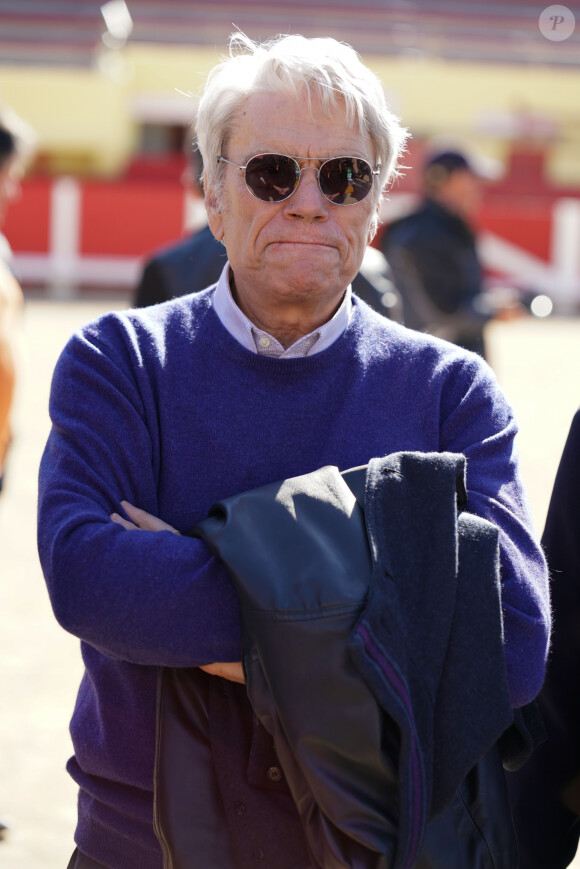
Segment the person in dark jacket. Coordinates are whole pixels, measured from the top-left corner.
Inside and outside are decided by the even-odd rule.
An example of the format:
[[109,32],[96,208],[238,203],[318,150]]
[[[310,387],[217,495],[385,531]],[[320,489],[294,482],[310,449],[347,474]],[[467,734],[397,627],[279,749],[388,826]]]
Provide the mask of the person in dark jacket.
[[578,687],[578,674],[580,670],[580,409],[574,416],[556,476],[542,541],[550,568],[554,629],[545,682],[538,699],[548,738],[519,772],[508,776],[522,869],[564,869],[571,863],[577,850],[580,837],[580,691]]
[[478,255],[472,221],[479,207],[483,189],[485,169],[457,149],[434,152],[428,159],[424,168],[424,202],[418,210],[399,219],[386,228],[381,241],[381,248],[391,266],[395,283],[402,297],[404,323],[411,328],[431,332],[485,357],[484,327],[493,314],[482,288],[482,269]]
[[[73,334],[57,363],[51,390],[52,427],[40,467],[38,539],[40,556],[55,615],[64,628],[81,638],[85,672],[70,728],[75,752],[67,767],[80,789],[73,869],[157,869],[171,864],[165,841],[154,824],[154,808],[164,796],[155,785],[159,668],[190,670],[196,685],[193,700],[209,734],[188,774],[189,798],[181,804],[195,845],[184,857],[190,867],[312,869],[316,864],[271,735],[253,714],[242,664],[243,625],[239,599],[224,560],[190,532],[217,501],[332,465],[342,472],[399,450],[450,452],[467,457],[467,509],[495,527],[494,564],[498,570],[497,677],[506,687],[508,719],[537,695],[543,679],[550,621],[546,565],[532,526],[518,467],[514,415],[490,368],[480,357],[380,316],[352,292],[352,281],[376,232],[384,189],[395,175],[406,133],[386,105],[382,84],[351,48],[330,38],[278,37],[260,45],[238,32],[231,38],[230,57],[211,72],[197,112],[196,130],[205,168],[205,203],[212,233],[226,248],[228,260],[216,285],[157,305],[107,314]],[[420,620],[434,647],[458,654],[464,639],[427,604]],[[426,707],[436,701],[411,642],[395,648],[399,668],[412,656],[419,694]],[[387,720],[381,737],[409,757],[415,778],[422,776],[421,747],[406,752],[405,732]],[[412,547],[407,569],[411,583],[422,566],[418,552],[430,553],[435,524],[421,522],[424,547]],[[482,687],[468,657],[461,655],[461,689],[482,697]],[[343,719],[360,714],[330,689],[320,700]],[[424,787],[414,788],[409,834],[417,844]],[[384,645],[393,620],[378,606],[377,642]],[[298,685],[309,673],[289,656],[288,664]],[[473,716],[464,739],[481,734],[480,715]],[[246,539],[259,556],[261,536],[252,528]],[[407,693],[397,708],[412,717]],[[297,518],[304,514],[300,496],[291,505]],[[443,779],[435,768],[433,792],[440,791]],[[450,726],[443,736],[457,738]]]
[[[199,220],[197,228],[191,231],[183,238],[155,252],[146,262],[134,295],[133,306],[139,308],[157,304],[193,292],[197,292],[217,282],[227,260],[225,247],[213,235],[205,219]],[[200,180],[203,170],[203,165],[199,151],[192,149],[188,154],[188,161],[182,177],[183,186],[197,213],[203,210],[203,192]]]

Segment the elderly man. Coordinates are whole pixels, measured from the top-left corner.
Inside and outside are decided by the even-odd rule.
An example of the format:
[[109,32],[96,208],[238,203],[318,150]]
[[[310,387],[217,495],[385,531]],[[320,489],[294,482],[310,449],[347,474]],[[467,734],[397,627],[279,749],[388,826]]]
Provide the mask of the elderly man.
[[[480,358],[439,340],[410,331],[378,315],[351,294],[350,285],[376,228],[383,189],[394,174],[405,134],[385,104],[381,85],[350,48],[331,40],[288,36],[258,46],[236,33],[229,58],[212,72],[199,108],[197,131],[205,168],[206,203],[212,232],[225,246],[229,260],[216,286],[151,308],[106,315],[73,336],[55,368],[50,407],[53,425],[40,470],[39,551],[57,620],[80,639],[86,670],[71,725],[75,753],[67,768],[81,790],[73,868],[160,869],[162,865],[212,867],[311,867],[322,864],[307,850],[293,799],[245,694],[239,600],[226,566],[203,539],[186,536],[216,501],[331,465],[343,471],[394,452],[463,454],[467,460],[468,508],[500,529],[502,609],[500,681],[505,679],[511,707],[521,707],[536,696],[543,678],[549,623],[545,564],[530,524],[514,451],[515,422],[490,370]],[[209,721],[209,737],[198,738],[196,765],[185,772],[190,787],[185,822],[195,839],[192,853],[176,855],[153,830],[156,686],[159,667],[191,671],[196,714]],[[390,746],[398,741],[387,726],[383,741]]]

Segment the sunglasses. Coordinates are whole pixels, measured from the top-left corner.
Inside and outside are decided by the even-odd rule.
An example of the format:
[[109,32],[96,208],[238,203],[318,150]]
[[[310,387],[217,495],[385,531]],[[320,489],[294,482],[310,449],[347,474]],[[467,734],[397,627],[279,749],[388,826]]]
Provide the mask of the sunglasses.
[[380,174],[380,167],[373,169],[367,161],[358,157],[344,156],[327,159],[311,157],[297,158],[285,155],[268,153],[254,156],[244,165],[237,164],[219,155],[218,161],[233,165],[245,173],[245,183],[252,196],[264,202],[281,202],[290,197],[300,184],[302,171],[297,159],[306,160],[324,159],[319,169],[308,167],[315,171],[319,188],[327,200],[336,205],[352,205],[362,201],[371,191],[375,175]]

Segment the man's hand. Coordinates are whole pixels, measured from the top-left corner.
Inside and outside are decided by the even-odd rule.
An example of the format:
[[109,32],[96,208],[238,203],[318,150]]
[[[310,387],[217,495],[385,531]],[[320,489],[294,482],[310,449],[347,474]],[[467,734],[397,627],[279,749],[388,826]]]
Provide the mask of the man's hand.
[[199,668],[211,675],[218,676],[225,679],[242,684],[245,684],[245,680],[241,662],[227,662],[225,663],[214,663],[203,666]]
[[[143,510],[138,508],[126,501],[122,501],[121,505],[132,522],[116,513],[110,514],[110,519],[128,530],[170,531],[178,536],[180,532],[164,521]],[[225,662],[205,665],[199,668],[211,675],[217,676],[241,684],[245,684],[245,679],[241,662]]]
[[127,520],[118,514],[114,513],[110,515],[111,520],[116,523],[121,525],[128,530],[142,530],[157,531],[168,530],[179,536],[180,532],[165,522],[141,509],[134,506],[126,501],[120,501],[123,508],[132,521]]

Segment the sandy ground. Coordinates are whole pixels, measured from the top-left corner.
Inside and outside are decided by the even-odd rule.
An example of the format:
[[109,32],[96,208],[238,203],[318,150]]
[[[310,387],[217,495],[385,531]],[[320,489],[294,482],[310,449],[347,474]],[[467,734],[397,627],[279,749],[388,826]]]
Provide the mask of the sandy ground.
[[[16,411],[15,441],[5,490],[0,500],[0,698],[0,814],[10,819],[12,830],[0,847],[0,866],[9,869],[65,869],[73,846],[76,792],[63,767],[71,751],[67,727],[81,673],[78,641],[61,630],[52,615],[36,553],[35,530],[36,483],[38,464],[49,428],[47,406],[50,377],[59,351],[73,330],[108,308],[124,308],[124,300],[100,302],[71,302],[27,301],[22,332],[22,375]],[[555,472],[573,414],[580,402],[580,320],[549,319],[545,321],[529,320],[493,325],[489,331],[490,360],[516,412],[521,428],[519,444],[523,473],[538,530],[542,529]],[[573,865],[580,869],[578,857]]]

